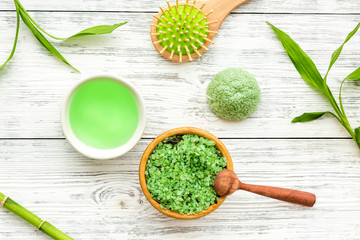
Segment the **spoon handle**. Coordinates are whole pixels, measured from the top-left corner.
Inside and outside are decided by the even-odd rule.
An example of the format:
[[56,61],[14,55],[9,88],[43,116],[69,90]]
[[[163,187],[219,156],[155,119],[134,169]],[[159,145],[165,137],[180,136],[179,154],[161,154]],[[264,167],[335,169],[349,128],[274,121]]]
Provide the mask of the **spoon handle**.
[[314,205],[316,200],[316,196],[312,193],[284,188],[265,186],[240,183],[238,189],[239,189],[251,192],[257,194],[276,199],[305,206],[310,207]]

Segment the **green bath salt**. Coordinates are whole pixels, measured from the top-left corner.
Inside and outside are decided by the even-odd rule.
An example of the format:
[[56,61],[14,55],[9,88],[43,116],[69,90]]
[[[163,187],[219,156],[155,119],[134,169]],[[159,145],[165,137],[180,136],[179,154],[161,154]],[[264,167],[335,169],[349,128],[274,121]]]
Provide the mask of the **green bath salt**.
[[81,86],[75,93],[70,105],[69,118],[71,128],[76,137],[85,144],[92,147],[100,149],[109,149],[118,147],[126,143],[133,135],[137,128],[139,120],[139,116],[137,104],[134,96],[129,89],[114,80],[107,78],[96,78]]
[[159,203],[161,208],[166,209],[182,214],[194,214],[202,212],[217,202],[219,198],[213,187],[214,180],[217,174],[227,166],[227,160],[215,146],[215,142],[199,136],[190,134],[172,136],[164,140],[157,146],[149,157],[146,167],[145,176],[147,183],[147,187],[153,199]]

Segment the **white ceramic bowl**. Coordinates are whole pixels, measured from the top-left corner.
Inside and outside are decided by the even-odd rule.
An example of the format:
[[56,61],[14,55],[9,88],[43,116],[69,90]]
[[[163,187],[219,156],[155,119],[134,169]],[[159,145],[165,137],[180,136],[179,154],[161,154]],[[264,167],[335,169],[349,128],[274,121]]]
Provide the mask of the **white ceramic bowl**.
[[[145,128],[146,118],[146,113],[142,98],[138,91],[128,82],[121,78],[106,74],[101,75],[97,75],[85,78],[76,84],[70,91],[65,98],[62,105],[61,110],[61,119],[62,127],[64,134],[66,138],[69,142],[77,151],[86,156],[90,158],[97,159],[109,159],[121,156],[133,148],[138,142],[140,140]],[[76,137],[71,128],[69,118],[69,113],[70,105],[75,94],[78,89],[89,82],[94,80],[96,78],[101,78],[101,77],[110,79],[116,83],[121,85],[129,90],[133,95],[136,101],[138,109],[139,116],[139,120],[137,128],[135,132],[128,142],[118,147],[110,149],[100,149],[89,146],[85,144]]]

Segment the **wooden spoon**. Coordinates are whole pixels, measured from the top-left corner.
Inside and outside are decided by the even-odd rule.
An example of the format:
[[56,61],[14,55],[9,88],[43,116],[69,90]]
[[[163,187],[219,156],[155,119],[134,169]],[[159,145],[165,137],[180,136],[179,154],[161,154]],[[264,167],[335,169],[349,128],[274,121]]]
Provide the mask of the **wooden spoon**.
[[214,188],[217,194],[221,197],[230,195],[238,190],[243,190],[279,200],[297,204],[309,207],[311,207],[315,204],[316,198],[314,194],[306,192],[301,191],[275,187],[256,185],[242,183],[237,176],[232,170],[225,169],[216,175],[214,183]]

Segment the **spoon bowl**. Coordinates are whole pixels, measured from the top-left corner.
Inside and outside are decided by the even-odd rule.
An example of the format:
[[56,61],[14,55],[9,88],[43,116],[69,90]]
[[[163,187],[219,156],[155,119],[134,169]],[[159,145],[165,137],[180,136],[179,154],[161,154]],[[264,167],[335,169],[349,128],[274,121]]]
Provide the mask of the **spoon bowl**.
[[233,165],[231,157],[228,151],[223,143],[216,137],[212,134],[204,130],[196,128],[190,127],[181,127],[166,131],[154,139],[148,146],[144,152],[140,162],[139,171],[139,178],[141,187],[144,194],[147,199],[153,207],[162,213],[173,218],[185,220],[196,219],[207,215],[215,210],[223,203],[226,198],[225,196],[219,198],[218,202],[212,205],[207,209],[202,212],[195,214],[187,215],[189,214],[182,214],[161,208],[159,203],[152,198],[148,189],[145,176],[146,165],[149,157],[152,153],[155,147],[166,138],[176,135],[192,134],[200,136],[211,140],[215,142],[217,148],[227,160],[227,169],[233,170]]

